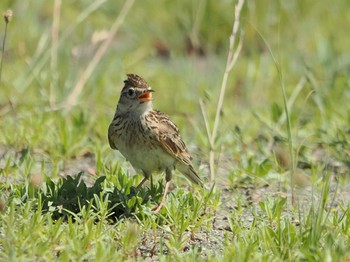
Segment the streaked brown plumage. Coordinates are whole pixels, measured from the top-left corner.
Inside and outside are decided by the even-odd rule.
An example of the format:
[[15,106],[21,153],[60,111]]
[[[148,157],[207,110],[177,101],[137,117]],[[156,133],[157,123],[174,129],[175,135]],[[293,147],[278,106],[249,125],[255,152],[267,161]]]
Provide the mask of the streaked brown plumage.
[[136,169],[142,170],[144,177],[138,187],[140,187],[151,175],[155,171],[165,171],[166,175],[166,183],[162,199],[160,203],[155,209],[157,213],[164,203],[170,182],[173,170],[177,169],[185,175],[193,182],[197,184],[203,184],[192,165],[192,159],[182,139],[176,126],[169,118],[166,114],[152,108],[152,95],[153,91],[144,79],[134,74],[128,74],[128,79],[124,81],[125,85],[121,92],[116,112],[108,130],[108,137],[111,148],[119,151],[132,165]]

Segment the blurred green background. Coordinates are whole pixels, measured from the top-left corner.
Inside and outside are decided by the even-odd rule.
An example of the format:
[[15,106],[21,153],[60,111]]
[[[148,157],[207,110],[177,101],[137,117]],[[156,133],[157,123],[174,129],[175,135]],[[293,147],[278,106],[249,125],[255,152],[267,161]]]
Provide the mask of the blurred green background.
[[[110,46],[88,78],[73,108],[55,108],[69,96],[98,49],[105,40],[111,27],[124,5],[124,1],[62,1],[59,16],[53,5],[61,1],[19,1],[1,0],[0,11],[13,10],[13,18],[9,24],[4,56],[0,92],[0,145],[18,150],[27,147],[48,156],[49,161],[56,162],[89,153],[106,157],[107,162],[113,159],[106,138],[107,128],[113,116],[126,73],[135,73],[144,77],[156,92],[154,101],[155,107],[168,114],[179,127],[186,141],[199,156],[201,162],[206,162],[209,146],[198,100],[203,98],[210,125],[212,126],[218,97],[225,66],[234,13],[234,1],[183,0],[179,1],[135,1]],[[276,69],[268,49],[261,36],[263,36],[280,64],[288,97],[295,95],[295,100],[291,107],[292,130],[295,137],[304,143],[332,143],[339,134],[347,136],[346,130],[350,125],[349,103],[350,40],[348,33],[350,2],[345,0],[332,3],[325,1],[258,1],[248,0],[245,5],[242,13],[241,25],[244,32],[243,48],[237,63],[229,77],[219,131],[218,148],[231,159],[242,160],[242,148],[251,146],[252,152],[258,159],[260,152],[265,158],[266,150],[253,144],[262,137],[270,141],[275,135],[285,137],[285,122],[279,122],[283,109],[283,99]],[[4,38],[5,24],[4,19],[0,23],[0,38]],[[53,28],[57,28],[58,36],[55,41],[52,37]],[[53,25],[55,14],[59,19],[59,25]],[[299,81],[303,85],[298,89]]]

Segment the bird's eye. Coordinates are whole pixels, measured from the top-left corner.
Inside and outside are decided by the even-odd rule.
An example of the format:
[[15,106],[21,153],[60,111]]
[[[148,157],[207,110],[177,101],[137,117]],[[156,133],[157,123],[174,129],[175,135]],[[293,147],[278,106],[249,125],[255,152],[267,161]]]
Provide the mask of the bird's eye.
[[130,88],[128,91],[128,96],[133,97],[134,93],[135,93],[134,89]]

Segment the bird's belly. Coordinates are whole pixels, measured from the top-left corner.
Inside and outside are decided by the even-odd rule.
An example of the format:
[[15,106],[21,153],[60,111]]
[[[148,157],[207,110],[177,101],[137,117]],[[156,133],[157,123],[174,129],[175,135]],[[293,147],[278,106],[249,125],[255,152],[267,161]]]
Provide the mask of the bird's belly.
[[151,173],[155,171],[163,171],[167,168],[173,169],[175,165],[176,159],[170,156],[167,152],[161,148],[145,144],[138,143],[136,144],[128,144],[118,145],[118,148],[121,153],[131,164],[135,169],[139,169],[148,173]]

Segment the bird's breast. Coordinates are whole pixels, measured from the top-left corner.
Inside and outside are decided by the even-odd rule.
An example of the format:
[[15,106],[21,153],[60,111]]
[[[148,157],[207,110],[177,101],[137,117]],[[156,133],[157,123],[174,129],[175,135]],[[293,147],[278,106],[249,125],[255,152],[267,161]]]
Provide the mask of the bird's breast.
[[134,168],[143,170],[148,172],[159,171],[175,166],[176,160],[165,151],[161,146],[159,141],[155,138],[150,129],[144,122],[144,118],[136,119],[119,119],[117,117],[112,125],[113,141],[115,146],[126,159],[132,164]]

